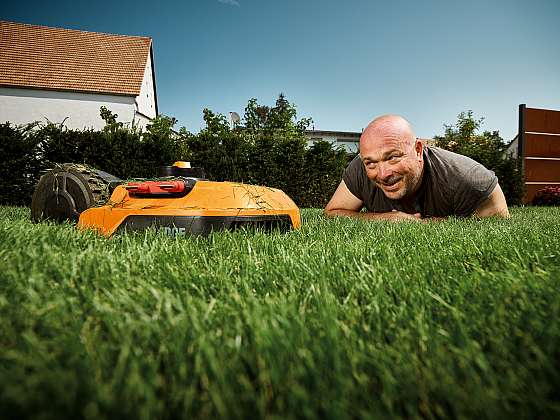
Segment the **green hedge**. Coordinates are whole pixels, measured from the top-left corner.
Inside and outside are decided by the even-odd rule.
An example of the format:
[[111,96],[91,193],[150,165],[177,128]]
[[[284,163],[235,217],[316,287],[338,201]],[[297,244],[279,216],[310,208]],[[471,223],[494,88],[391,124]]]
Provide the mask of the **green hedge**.
[[145,131],[124,127],[116,123],[108,123],[104,130],[72,130],[57,124],[42,125],[35,123],[22,126],[15,126],[8,123],[0,124],[0,151],[2,158],[0,165],[0,205],[29,205],[34,188],[43,172],[58,163],[72,162],[88,164],[122,178],[147,178],[156,176],[160,165],[168,165],[177,160],[186,160],[204,168],[209,179],[236,181],[268,186],[282,189],[301,207],[323,207],[334,192],[349,158],[343,150],[333,150],[329,143],[320,142],[307,149],[305,137],[259,136],[248,136],[240,130],[224,131],[217,135],[204,130],[199,134],[183,133],[179,136],[171,130],[173,123],[172,119],[160,117]]
[[304,138],[289,138],[266,136],[248,137],[239,132],[231,131],[218,136],[205,133],[188,137],[183,147],[187,151],[185,159],[191,161],[194,166],[203,166],[209,179],[221,181],[229,180],[268,186],[281,189],[293,199],[299,206],[321,208],[325,206],[340,182],[344,170],[350,157],[342,150],[332,148],[331,143],[324,141],[316,142],[308,149]]
[[0,204],[9,205],[29,205],[34,188],[42,173],[57,163],[71,162],[88,164],[122,178],[143,177],[151,177],[156,175],[158,166],[172,162],[177,156],[177,148],[174,140],[168,137],[164,137],[125,128],[104,131],[84,130],[71,130],[54,124],[40,125],[36,123],[20,126],[14,126],[9,123],[0,124],[0,151],[2,158],[0,165]]
[[44,148],[40,131],[36,130],[37,124],[30,124],[18,127],[12,126],[8,123],[0,124],[0,204],[23,205],[29,204],[35,185],[40,177],[41,171],[45,169]]

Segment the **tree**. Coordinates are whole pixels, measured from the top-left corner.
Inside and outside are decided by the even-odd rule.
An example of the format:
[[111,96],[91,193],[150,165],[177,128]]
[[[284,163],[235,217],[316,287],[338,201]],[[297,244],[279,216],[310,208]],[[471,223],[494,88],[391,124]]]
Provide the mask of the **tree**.
[[224,115],[205,109],[203,114],[206,127],[197,135],[187,133],[183,136],[185,145],[185,155],[194,165],[203,167],[209,179],[217,180],[239,181],[283,189],[297,204],[308,206],[323,206],[336,188],[346,163],[346,154],[340,150],[333,150],[329,142],[308,150],[305,131],[311,123],[311,118],[298,119],[295,105],[291,104],[281,93],[273,106],[260,105],[254,97],[248,101],[242,124],[231,129]]
[[297,121],[297,111],[295,105],[290,103],[286,98],[284,94],[280,93],[277,99],[274,107],[259,105],[255,98],[250,99],[245,109],[243,130],[250,135],[265,135],[273,137],[304,137],[305,131],[312,123],[312,118],[303,118]]
[[100,114],[101,118],[105,121],[105,126],[103,130],[106,132],[118,130],[118,129],[123,127],[123,122],[117,122],[118,114],[113,114],[109,109],[104,106],[100,106]]
[[203,133],[217,136],[229,133],[230,129],[226,118],[223,114],[215,113],[207,108],[203,109],[203,118],[205,122],[206,126],[202,131]]
[[437,146],[472,158],[494,172],[498,176],[499,182],[509,204],[520,204],[523,196],[523,179],[519,163],[516,159],[506,154],[507,146],[497,131],[485,131],[481,133],[479,131],[483,124],[484,118],[476,119],[472,110],[458,114],[456,125],[444,125],[445,132],[443,136],[433,136]]
[[158,115],[150,121],[150,123],[146,125],[146,131],[155,136],[172,138],[175,134],[173,128],[178,121],[175,117],[171,117],[163,115]]

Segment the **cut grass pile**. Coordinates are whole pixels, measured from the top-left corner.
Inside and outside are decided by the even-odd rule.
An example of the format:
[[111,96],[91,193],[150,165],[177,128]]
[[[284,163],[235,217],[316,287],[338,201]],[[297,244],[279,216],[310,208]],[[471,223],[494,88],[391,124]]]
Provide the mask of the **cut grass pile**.
[[76,230],[72,225],[31,224],[27,208],[0,207],[0,412],[14,416],[50,418],[78,418],[126,417],[130,418],[285,417],[311,418],[402,417],[547,417],[560,415],[560,208],[513,208],[513,220],[455,220],[426,224],[376,224],[344,219],[326,221],[318,210],[304,210],[301,231],[268,234],[250,231],[216,233],[206,238],[172,238],[152,233],[117,236],[109,240]]

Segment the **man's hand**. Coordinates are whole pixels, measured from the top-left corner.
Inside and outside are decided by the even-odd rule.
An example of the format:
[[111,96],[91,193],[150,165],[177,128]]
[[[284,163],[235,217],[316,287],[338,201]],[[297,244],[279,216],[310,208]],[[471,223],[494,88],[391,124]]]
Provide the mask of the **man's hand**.
[[403,222],[419,222],[423,221],[420,213],[410,214],[395,210],[390,211],[392,212],[382,213],[363,213],[363,219],[370,220],[380,221]]
[[361,213],[360,211],[364,203],[353,195],[349,190],[343,180],[342,181],[324,210],[325,216],[329,217],[344,216],[367,220],[390,221],[396,222],[407,221],[422,221],[420,213],[410,214],[394,210],[386,213]]

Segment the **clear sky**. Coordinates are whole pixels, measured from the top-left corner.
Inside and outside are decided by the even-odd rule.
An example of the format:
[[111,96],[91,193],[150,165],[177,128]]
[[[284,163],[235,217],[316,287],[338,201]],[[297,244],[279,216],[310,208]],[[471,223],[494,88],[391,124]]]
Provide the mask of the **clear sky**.
[[420,138],[443,133],[443,123],[454,123],[459,112],[472,109],[476,115],[485,117],[485,129],[498,130],[507,142],[517,133],[518,104],[525,103],[530,107],[560,109],[560,0],[381,1],[367,0],[274,0],[93,1],[89,0],[36,1],[5,1],[0,10],[0,19],[19,22],[93,31],[153,37],[159,112],[174,117],[191,131],[196,132],[203,126],[202,109],[206,107],[224,114],[234,110],[241,114],[249,98],[255,97],[262,104],[272,105],[281,91],[298,107],[298,117],[312,117],[317,130],[361,131],[374,116],[389,113],[401,114],[412,122]]

